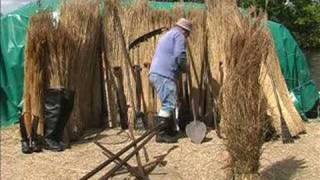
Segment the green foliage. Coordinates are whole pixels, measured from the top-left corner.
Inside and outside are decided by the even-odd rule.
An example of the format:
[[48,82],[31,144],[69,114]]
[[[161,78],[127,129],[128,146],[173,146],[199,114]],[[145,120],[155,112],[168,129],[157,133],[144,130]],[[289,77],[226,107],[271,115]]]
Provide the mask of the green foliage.
[[294,35],[298,40],[303,48],[320,48],[320,0],[290,0],[291,4],[286,2],[286,0],[242,0],[238,3],[241,7],[246,8],[252,5],[256,6],[263,9],[267,11],[269,16],[269,19],[283,24],[290,30],[292,31]]

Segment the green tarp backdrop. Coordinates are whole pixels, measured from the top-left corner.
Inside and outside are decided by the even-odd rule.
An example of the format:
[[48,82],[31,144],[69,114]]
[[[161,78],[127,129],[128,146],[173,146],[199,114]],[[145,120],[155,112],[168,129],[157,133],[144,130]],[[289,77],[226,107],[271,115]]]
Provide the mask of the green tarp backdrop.
[[[26,33],[30,17],[38,12],[42,10],[56,10],[60,4],[58,0],[41,0],[40,5],[33,2],[19,9],[9,13],[1,17],[0,47],[1,51],[0,58],[0,115],[1,127],[3,127],[16,123],[23,107],[23,89],[24,67],[24,50],[26,42]],[[311,109],[319,98],[318,92],[314,83],[311,79],[309,70],[306,59],[298,45],[288,30],[283,25],[273,22],[269,22],[268,25],[272,33],[277,51],[280,61],[282,71],[297,108],[302,115]],[[159,9],[164,9],[168,10],[174,7],[176,3],[160,2],[151,2],[150,4],[152,8]],[[185,3],[185,8],[186,10],[194,8],[205,8],[205,4],[193,3]],[[126,0],[125,2],[130,2],[130,0]]]

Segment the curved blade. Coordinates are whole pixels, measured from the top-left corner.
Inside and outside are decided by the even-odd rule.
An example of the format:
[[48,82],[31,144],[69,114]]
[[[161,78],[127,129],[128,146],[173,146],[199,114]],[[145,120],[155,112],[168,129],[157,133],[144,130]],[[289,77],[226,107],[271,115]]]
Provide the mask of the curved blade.
[[169,29],[166,27],[162,27],[160,28],[159,28],[150,32],[147,33],[139,37],[133,41],[129,44],[129,50],[136,47],[139,44],[145,41],[146,41],[152,37],[153,37],[162,33],[167,30]]

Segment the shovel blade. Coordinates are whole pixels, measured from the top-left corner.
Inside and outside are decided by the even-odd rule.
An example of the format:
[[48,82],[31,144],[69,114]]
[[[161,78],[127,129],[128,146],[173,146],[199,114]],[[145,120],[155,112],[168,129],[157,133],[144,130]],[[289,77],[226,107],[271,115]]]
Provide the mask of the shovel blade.
[[201,143],[205,137],[206,133],[206,126],[203,122],[197,121],[193,121],[187,125],[186,128],[186,133],[189,138],[190,138],[193,143],[197,144],[201,144]]

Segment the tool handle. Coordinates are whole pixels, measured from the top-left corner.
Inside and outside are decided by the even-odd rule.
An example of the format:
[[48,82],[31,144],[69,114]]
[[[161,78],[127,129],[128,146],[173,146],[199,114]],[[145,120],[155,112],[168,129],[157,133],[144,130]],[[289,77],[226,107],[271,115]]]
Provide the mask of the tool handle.
[[189,99],[191,106],[193,117],[194,122],[198,121],[196,119],[197,116],[195,110],[195,106],[194,101],[192,97],[194,95],[194,91],[192,89],[192,82],[191,73],[189,69],[188,69],[186,74],[187,76],[188,83],[189,89]]

